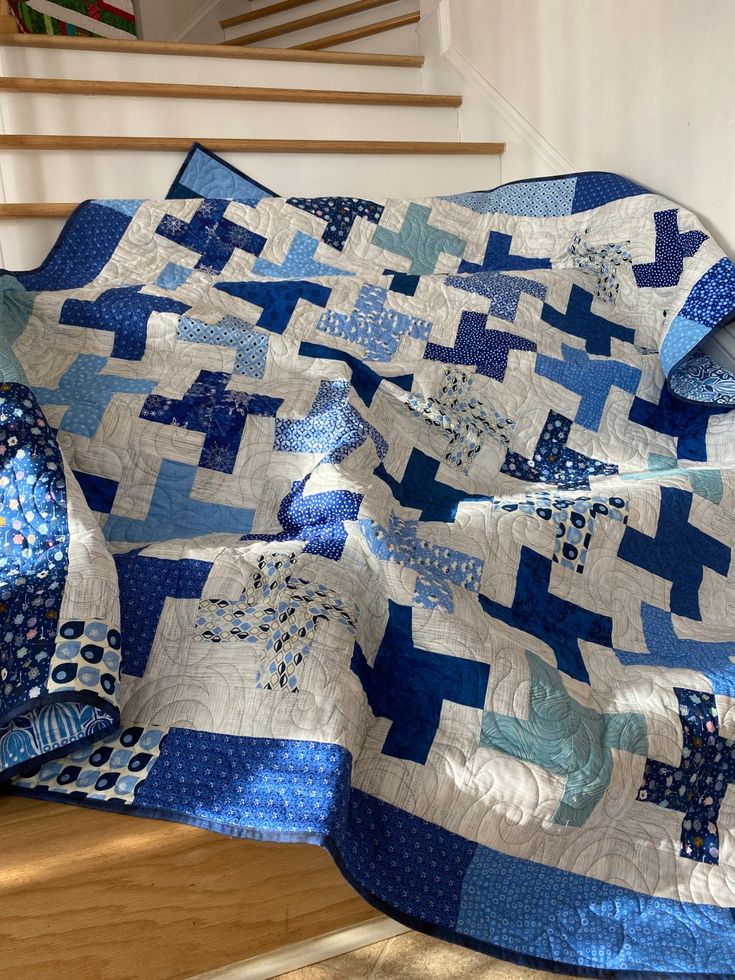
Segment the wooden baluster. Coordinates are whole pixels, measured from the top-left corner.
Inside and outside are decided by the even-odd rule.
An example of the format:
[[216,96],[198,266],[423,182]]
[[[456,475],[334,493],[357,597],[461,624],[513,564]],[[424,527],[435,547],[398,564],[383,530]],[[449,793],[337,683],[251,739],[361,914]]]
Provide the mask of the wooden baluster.
[[18,26],[10,11],[8,0],[0,0],[0,34],[13,34],[18,33]]

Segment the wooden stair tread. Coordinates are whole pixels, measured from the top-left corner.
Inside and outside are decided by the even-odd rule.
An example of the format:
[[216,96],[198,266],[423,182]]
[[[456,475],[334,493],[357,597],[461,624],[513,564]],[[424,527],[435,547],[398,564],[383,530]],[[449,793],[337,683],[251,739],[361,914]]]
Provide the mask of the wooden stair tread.
[[385,5],[396,2],[396,0],[355,0],[355,1],[311,15],[294,20],[284,22],[244,35],[222,42],[226,46],[245,46],[315,26],[348,16],[372,10]]
[[506,144],[499,142],[420,141],[258,139],[226,138],[169,137],[151,136],[143,137],[4,134],[0,136],[0,150],[116,150],[187,151],[195,141],[213,151],[252,153],[323,153],[392,155],[397,154],[446,155],[498,155],[504,152]]
[[315,0],[281,0],[281,2],[274,3],[256,10],[252,10],[220,21],[220,27],[224,30],[268,16],[286,12],[293,9],[315,2]]
[[290,48],[265,48],[229,46],[225,44],[202,44],[129,40],[116,40],[104,38],[22,34],[0,34],[0,46],[24,48],[65,49],[80,51],[98,51],[112,53],[124,53],[198,57],[230,58],[260,61],[276,61],[409,68],[421,68],[425,62],[423,56],[411,55],[398,55],[350,52],[309,51]]
[[419,22],[421,17],[420,11],[416,10],[407,14],[366,25],[336,34],[331,35],[293,46],[294,50],[320,50],[324,48],[346,43],[393,30]]
[[357,105],[431,107],[458,107],[462,101],[461,96],[408,93],[259,87],[207,85],[168,83],[16,77],[0,77],[0,91],[27,94],[44,94],[98,96],[125,96],[260,102],[338,104]]
[[5,218],[67,218],[79,205],[71,203],[34,202],[36,203],[0,203],[0,219]]

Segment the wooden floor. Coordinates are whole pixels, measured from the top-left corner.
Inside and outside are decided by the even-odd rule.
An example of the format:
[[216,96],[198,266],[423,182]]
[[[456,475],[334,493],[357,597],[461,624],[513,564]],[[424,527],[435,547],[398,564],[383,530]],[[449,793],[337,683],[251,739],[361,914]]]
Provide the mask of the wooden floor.
[[274,980],[556,980],[569,974],[554,973],[519,966],[415,932],[409,932],[398,936],[277,977]]
[[5,796],[0,796],[0,977],[21,980],[182,980],[283,946],[362,922],[379,915],[345,883],[326,851],[308,845],[266,844],[232,839],[187,826]]

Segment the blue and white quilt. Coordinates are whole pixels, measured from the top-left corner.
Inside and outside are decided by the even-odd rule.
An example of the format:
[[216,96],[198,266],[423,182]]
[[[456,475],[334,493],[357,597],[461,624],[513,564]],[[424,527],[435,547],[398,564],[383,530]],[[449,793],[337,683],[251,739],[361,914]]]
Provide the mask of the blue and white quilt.
[[594,172],[429,200],[290,199],[263,194],[252,200],[93,201],[80,206],[40,269],[0,276],[2,311],[0,407],[0,763],[6,791],[190,823],[240,837],[324,844],[354,887],[378,908],[417,928],[523,964],[591,976],[735,978],[735,378],[698,350],[704,338],[735,315],[735,268],[691,213],[619,176]]

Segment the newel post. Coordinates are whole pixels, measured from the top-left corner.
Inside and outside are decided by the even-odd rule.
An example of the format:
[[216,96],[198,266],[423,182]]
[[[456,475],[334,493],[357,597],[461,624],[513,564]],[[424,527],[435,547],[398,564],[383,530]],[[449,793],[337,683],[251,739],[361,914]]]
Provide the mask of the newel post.
[[0,34],[13,34],[18,33],[18,26],[10,11],[8,0],[0,0]]

